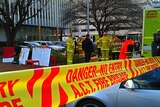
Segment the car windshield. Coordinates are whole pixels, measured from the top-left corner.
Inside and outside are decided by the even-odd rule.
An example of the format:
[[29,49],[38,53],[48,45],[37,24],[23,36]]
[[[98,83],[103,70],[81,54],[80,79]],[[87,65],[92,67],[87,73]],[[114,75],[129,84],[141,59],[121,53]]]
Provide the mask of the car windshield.
[[37,47],[41,45],[39,43],[31,42],[29,44],[36,47],[37,45]]
[[51,42],[46,42],[49,46],[51,45],[55,45]]
[[61,46],[66,46],[66,43],[63,41],[54,41],[53,44]]
[[143,78],[143,80],[146,79],[152,79],[159,78],[160,80],[160,68],[158,68],[153,70],[152,70],[142,75],[136,77],[136,79],[142,80]]
[[140,88],[145,89],[160,89],[160,68],[158,68],[153,70],[152,70],[142,75],[138,76],[133,79],[135,82],[139,84]]

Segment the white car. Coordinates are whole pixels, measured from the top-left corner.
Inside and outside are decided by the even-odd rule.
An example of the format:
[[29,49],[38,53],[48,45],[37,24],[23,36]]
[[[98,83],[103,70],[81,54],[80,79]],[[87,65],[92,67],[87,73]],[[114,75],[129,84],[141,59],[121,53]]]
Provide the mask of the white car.
[[142,75],[134,78],[130,80],[124,81],[126,82],[119,83],[108,88],[106,88],[102,90],[87,96],[72,102],[66,105],[62,106],[63,107],[160,107],[160,68],[158,68]]
[[65,47],[56,45],[54,44],[50,41],[34,41],[40,44],[42,46],[46,46],[54,50],[59,50],[57,51],[61,50],[60,51],[65,49]]
[[31,49],[36,47],[40,47],[41,45],[38,43],[30,41],[25,41],[23,42],[17,43],[16,46],[23,47],[27,47]]

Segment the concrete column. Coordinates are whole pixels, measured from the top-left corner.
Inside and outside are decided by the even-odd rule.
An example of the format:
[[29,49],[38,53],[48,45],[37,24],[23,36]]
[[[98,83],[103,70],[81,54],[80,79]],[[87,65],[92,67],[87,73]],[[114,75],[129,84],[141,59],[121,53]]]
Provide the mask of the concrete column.
[[61,29],[60,32],[60,41],[62,41],[63,33],[63,29]]
[[58,42],[59,38],[59,28],[57,26],[56,31],[56,39]]
[[55,33],[54,30],[56,29],[52,28],[52,30],[51,41],[54,41],[54,37]]
[[42,35],[41,32],[42,34],[41,27],[42,26],[38,26],[37,31],[37,40],[41,40],[42,36]]

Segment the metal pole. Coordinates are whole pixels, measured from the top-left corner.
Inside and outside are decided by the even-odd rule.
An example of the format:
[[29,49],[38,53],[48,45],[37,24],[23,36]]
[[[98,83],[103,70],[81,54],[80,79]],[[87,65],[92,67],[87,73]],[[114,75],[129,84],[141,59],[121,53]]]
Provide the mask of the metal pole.
[[89,35],[89,24],[90,26],[89,19],[89,0],[85,1],[87,2],[87,32]]

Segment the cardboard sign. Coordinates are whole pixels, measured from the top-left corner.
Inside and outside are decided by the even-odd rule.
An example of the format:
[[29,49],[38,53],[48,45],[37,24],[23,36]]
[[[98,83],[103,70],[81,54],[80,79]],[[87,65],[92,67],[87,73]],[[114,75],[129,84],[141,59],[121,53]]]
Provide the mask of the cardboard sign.
[[29,50],[31,49],[28,48],[21,48],[21,52],[19,58],[19,64],[25,64],[25,62],[28,58],[29,54]]
[[40,61],[40,65],[43,66],[49,66],[50,59],[51,49],[47,48],[33,48],[32,55],[32,60],[39,60]]

